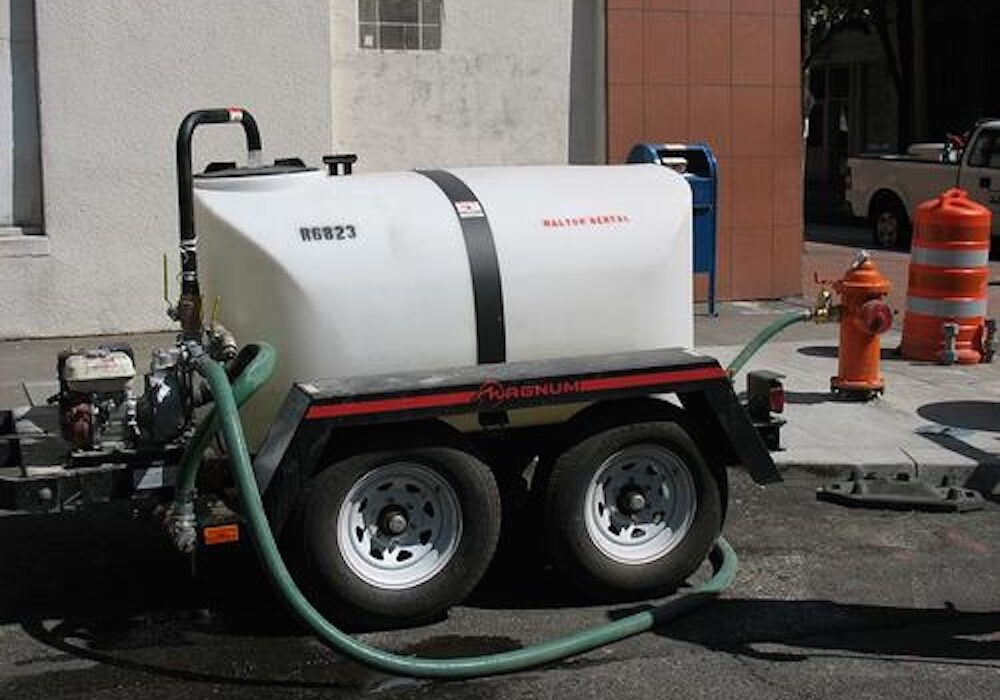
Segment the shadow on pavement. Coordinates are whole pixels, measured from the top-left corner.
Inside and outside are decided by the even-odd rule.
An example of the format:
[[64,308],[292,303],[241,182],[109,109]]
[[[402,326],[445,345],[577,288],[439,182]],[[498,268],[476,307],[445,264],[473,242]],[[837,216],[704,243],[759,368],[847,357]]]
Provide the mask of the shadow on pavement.
[[[797,349],[797,352],[806,356],[837,359],[838,355],[838,346],[804,346]],[[896,360],[901,359],[899,354],[896,348],[882,348],[880,352],[880,360]]]
[[[819,600],[736,600],[723,600],[658,628],[654,633],[673,640],[699,645],[710,650],[778,663],[802,662],[815,658],[846,656],[890,662],[944,662],[958,665],[997,667],[989,662],[1000,660],[1000,612],[963,612],[953,609],[919,609],[845,604]],[[197,624],[190,630],[175,630],[175,638],[161,660],[142,653],[142,629],[129,631],[121,625],[65,620],[51,625],[29,620],[22,628],[39,642],[64,654],[100,663],[99,672],[107,673],[112,669],[141,672],[164,678],[248,687],[350,689],[369,689],[387,677],[345,660],[302,635],[262,649],[260,641],[198,635]],[[406,653],[445,656],[489,653],[520,648],[519,641],[505,637],[446,636],[422,640],[402,650]],[[611,663],[613,659],[570,659],[549,665],[550,669]],[[316,680],[289,676],[289,670],[302,666],[303,658],[316,672]],[[648,605],[610,611],[609,616],[614,620],[647,609]],[[253,661],[247,668],[232,662],[249,654]]]
[[923,437],[941,447],[972,460],[977,466],[967,478],[964,485],[981,493],[986,497],[995,499],[1000,498],[1000,450],[990,451],[970,444],[962,438],[962,431],[977,431],[1000,433],[1000,402],[988,401],[953,401],[927,404],[918,408],[917,413],[923,418],[945,427],[945,430],[918,430]]
[[727,600],[719,601],[700,612],[667,625],[658,633],[668,638],[698,644],[710,649],[776,662],[798,662],[839,653],[886,658],[902,657],[909,661],[945,661],[973,665],[978,661],[1000,661],[1000,612],[964,612],[953,609],[918,609],[847,604],[818,600]]
[[801,405],[814,405],[824,403],[832,402],[837,400],[835,396],[829,392],[805,392],[785,391],[785,400],[786,404]]
[[290,623],[259,572],[249,544],[221,547],[210,556],[193,559],[177,553],[162,532],[160,524],[144,519],[133,519],[126,507],[113,506],[94,507],[77,514],[0,517],[0,561],[15,564],[0,567],[0,624],[18,623],[28,619],[122,619],[155,611],[168,616],[202,609],[254,609],[254,635],[264,634],[269,627],[276,633],[288,630]]
[[[92,677],[106,675],[115,671],[132,671],[164,679],[253,688],[317,689],[330,690],[342,689],[356,692],[372,674],[351,664],[338,664],[337,674],[328,674],[325,680],[285,679],[279,665],[283,662],[291,667],[293,659],[268,657],[267,663],[263,664],[265,673],[246,674],[245,669],[236,668],[230,673],[196,667],[221,656],[226,663],[218,664],[217,669],[233,665],[224,657],[233,655],[234,649],[220,649],[213,643],[203,643],[197,652],[202,658],[185,669],[185,661],[190,662],[190,652],[199,646],[185,638],[177,644],[188,649],[188,658],[174,656],[163,661],[129,657],[126,653],[137,651],[134,646],[119,647],[110,642],[106,627],[93,627],[67,619],[50,626],[36,619],[23,624],[22,629],[35,640],[61,653],[100,664],[99,668],[80,671],[59,672],[91,677],[74,679],[73,685],[78,686],[82,680],[98,684],[106,679]],[[301,660],[302,650],[296,645],[288,645],[295,647],[296,661]],[[161,640],[156,645],[161,648],[165,646]]]
[[924,419],[946,426],[964,429],[994,432],[1000,433],[1000,402],[992,401],[949,401],[927,404],[920,407],[916,412]]

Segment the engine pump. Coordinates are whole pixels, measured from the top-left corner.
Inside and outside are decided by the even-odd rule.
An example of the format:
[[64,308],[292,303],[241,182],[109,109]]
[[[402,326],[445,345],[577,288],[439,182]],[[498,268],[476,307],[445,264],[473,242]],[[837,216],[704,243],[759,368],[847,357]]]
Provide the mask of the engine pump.
[[67,350],[58,355],[57,369],[60,391],[50,402],[58,402],[63,438],[79,449],[93,449],[99,444],[106,441],[126,442],[137,436],[136,401],[131,386],[135,371],[133,351],[128,345],[102,346],[88,350]]
[[138,396],[134,388],[136,373],[134,351],[126,344],[99,346],[86,350],[71,349],[59,353],[57,368],[60,390],[49,402],[58,403],[62,435],[75,449],[88,450],[134,448],[144,445],[162,445],[179,437],[190,422],[193,408],[190,380],[181,369],[182,347],[158,348],[153,351],[150,370],[143,378],[144,391]]

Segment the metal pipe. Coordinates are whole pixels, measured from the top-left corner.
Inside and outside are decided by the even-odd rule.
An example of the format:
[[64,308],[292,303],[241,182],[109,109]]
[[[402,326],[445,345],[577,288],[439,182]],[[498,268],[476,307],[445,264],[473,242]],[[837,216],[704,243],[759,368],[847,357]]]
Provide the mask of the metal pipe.
[[203,124],[241,123],[245,133],[250,166],[258,164],[261,148],[261,140],[256,120],[245,109],[232,107],[192,111],[184,118],[177,132],[176,149],[181,269],[182,276],[181,295],[176,308],[176,314],[186,338],[200,338],[202,318],[202,306],[197,269],[197,241],[194,222],[193,201],[192,142],[195,129]]

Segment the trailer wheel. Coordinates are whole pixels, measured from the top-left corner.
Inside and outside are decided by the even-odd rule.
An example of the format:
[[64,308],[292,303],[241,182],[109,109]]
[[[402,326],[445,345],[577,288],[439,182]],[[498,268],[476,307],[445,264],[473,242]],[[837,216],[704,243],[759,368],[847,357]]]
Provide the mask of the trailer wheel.
[[619,600],[664,594],[675,590],[704,560],[721,530],[722,510],[719,485],[688,434],[676,423],[656,421],[619,426],[593,435],[569,448],[555,460],[547,487],[546,510],[550,553],[556,566],[582,591],[601,600]]
[[411,624],[433,618],[465,598],[481,577],[492,559],[500,528],[500,502],[497,486],[488,467],[470,454],[452,448],[428,447],[399,451],[369,453],[350,457],[330,466],[315,479],[306,506],[303,526],[306,560],[324,607],[332,616],[355,627],[377,628]]

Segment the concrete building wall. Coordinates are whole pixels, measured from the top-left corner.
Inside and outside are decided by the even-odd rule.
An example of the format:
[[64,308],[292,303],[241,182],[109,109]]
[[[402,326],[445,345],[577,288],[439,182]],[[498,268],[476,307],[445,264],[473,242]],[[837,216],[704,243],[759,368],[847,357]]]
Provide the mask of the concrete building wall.
[[[156,0],[140,3],[124,0],[44,0],[34,12],[38,40],[19,35],[37,55],[37,96],[20,102],[40,110],[34,130],[42,135],[32,165],[42,170],[44,208],[42,236],[0,236],[0,337],[13,337],[138,331],[169,328],[161,298],[161,254],[167,252],[172,276],[176,271],[176,205],[173,143],[176,126],[187,110],[242,103],[257,115],[264,137],[265,156],[301,155],[311,162],[331,150],[359,152],[361,170],[496,164],[599,162],[604,160],[603,1],[565,0],[537,3],[532,0],[444,2],[442,49],[427,51],[371,51],[358,48],[357,0],[243,1]],[[240,130],[208,126],[196,140],[195,168],[215,159],[230,159],[242,151]],[[9,59],[12,33],[7,0],[0,0],[0,69]],[[12,127],[10,92],[0,78],[0,147]],[[0,188],[11,185],[11,159],[1,157]],[[0,205],[1,226],[16,218]]]
[[[173,138],[179,122],[190,109],[243,104],[257,116],[263,133],[265,157],[300,155],[315,163],[329,149],[330,121],[329,0],[254,0],[161,0],[138,2],[130,0],[44,0],[36,9],[42,167],[44,186],[44,247],[0,249],[0,337],[13,337],[152,330],[169,327],[161,297],[161,255],[168,253],[172,274],[177,272],[177,228]],[[230,159],[243,152],[241,129],[209,126],[200,131],[195,144],[195,167],[214,159]]]
[[359,154],[358,170],[404,169],[418,167],[507,164],[566,163],[569,156],[570,71],[574,0],[466,0],[445,2],[441,50],[422,51],[382,51],[359,48],[356,1],[333,0],[331,18],[332,51],[333,139],[336,149]]
[[622,162],[635,142],[708,141],[720,159],[720,221],[718,246],[719,292],[722,298],[765,298],[801,294],[802,210],[802,158],[799,0],[608,0],[608,107],[609,161]]

